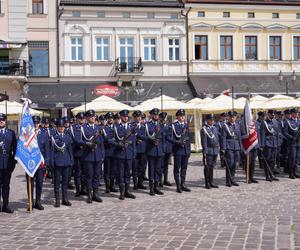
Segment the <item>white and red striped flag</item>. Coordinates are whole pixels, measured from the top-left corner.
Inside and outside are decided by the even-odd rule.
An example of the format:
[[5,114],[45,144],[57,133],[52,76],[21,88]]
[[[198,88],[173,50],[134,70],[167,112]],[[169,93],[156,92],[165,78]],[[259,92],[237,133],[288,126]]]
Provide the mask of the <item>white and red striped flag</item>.
[[254,121],[252,115],[250,106],[248,100],[246,100],[246,101],[243,113],[242,124],[242,143],[245,154],[248,154],[253,147],[258,143],[258,139]]

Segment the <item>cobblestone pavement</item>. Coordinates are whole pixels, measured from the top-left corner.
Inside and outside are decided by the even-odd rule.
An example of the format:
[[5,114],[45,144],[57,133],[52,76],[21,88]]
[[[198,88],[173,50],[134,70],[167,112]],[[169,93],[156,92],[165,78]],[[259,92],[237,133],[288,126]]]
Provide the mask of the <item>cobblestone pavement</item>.
[[72,191],[69,195],[73,205],[69,207],[62,206],[58,208],[53,207],[54,198],[52,188],[48,180],[45,185],[44,196],[45,211],[35,211],[31,214],[26,213],[26,185],[22,168],[16,169],[12,180],[11,197],[11,205],[17,211],[11,215],[0,213],[0,249],[133,249],[268,249],[300,249],[300,179],[291,180],[282,175],[279,182],[265,182],[260,170],[258,174],[259,184],[246,185],[242,169],[238,171],[237,178],[241,186],[229,188],[224,185],[224,169],[218,169],[215,175],[220,188],[211,190],[204,189],[203,170],[198,155],[191,157],[188,173],[188,184],[192,189],[192,193],[177,194],[174,187],[164,188],[165,195],[152,197],[145,192],[137,192],[137,199],[121,201],[117,200],[118,194],[108,195],[103,195],[103,186],[101,187],[104,203],[97,203],[87,204],[83,198],[75,198]]

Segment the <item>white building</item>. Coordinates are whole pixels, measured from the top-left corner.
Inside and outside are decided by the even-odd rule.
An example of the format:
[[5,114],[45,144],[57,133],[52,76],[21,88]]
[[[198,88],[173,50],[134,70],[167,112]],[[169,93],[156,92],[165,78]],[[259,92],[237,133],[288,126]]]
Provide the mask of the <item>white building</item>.
[[60,81],[40,88],[38,84],[34,87],[39,88],[41,94],[36,101],[41,108],[46,101],[57,107],[71,108],[84,102],[84,91],[88,101],[102,94],[111,90],[110,94],[119,100],[133,104],[153,97],[160,94],[160,86],[164,93],[182,99],[189,99],[192,95],[187,82],[186,45],[185,17],[180,13],[184,11],[182,2],[176,0],[170,1],[159,0],[147,1],[86,1],[60,0],[59,36],[60,74]]

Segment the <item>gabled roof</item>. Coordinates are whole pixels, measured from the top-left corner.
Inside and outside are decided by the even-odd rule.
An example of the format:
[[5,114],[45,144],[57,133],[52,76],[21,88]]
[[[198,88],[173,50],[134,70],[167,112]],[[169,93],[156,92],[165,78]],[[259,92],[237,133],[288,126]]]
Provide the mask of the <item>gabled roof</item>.
[[78,6],[107,6],[116,7],[120,6],[129,7],[169,7],[182,8],[183,4],[181,0],[61,0],[59,5]]

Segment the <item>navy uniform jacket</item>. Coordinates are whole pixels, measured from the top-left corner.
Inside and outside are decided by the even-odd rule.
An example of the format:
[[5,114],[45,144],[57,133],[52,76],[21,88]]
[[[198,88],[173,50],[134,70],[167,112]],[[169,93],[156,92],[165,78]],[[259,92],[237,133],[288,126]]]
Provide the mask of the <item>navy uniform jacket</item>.
[[170,142],[167,138],[169,135],[170,130],[171,132],[171,126],[167,124],[163,124],[162,126],[164,130],[164,132],[166,139],[165,138],[164,153],[165,153],[169,154],[173,152],[173,143]]
[[278,145],[278,135],[275,122],[274,121],[267,118],[266,120],[261,123],[261,147],[265,147],[276,148]]
[[37,134],[37,140],[40,151],[44,158],[44,164],[48,166],[50,165],[50,151],[48,135],[46,131],[47,130],[44,130],[38,129]]
[[289,119],[284,122],[284,127],[283,132],[289,146],[293,146],[295,147],[299,145],[300,147],[300,143],[299,140],[296,139],[297,133],[298,135],[299,125],[299,121],[294,119]]
[[237,151],[241,150],[241,130],[240,126],[237,122],[233,124],[229,122],[225,122],[222,128],[222,136],[220,144],[222,150],[233,150]]
[[219,139],[219,143],[221,141],[222,135],[222,129],[225,122],[223,121],[218,121],[218,122],[213,125],[213,126],[217,128]]
[[[164,142],[165,138],[164,131],[160,123],[157,121],[150,120],[145,124],[146,136],[147,137],[146,144],[146,152],[148,156],[156,157],[160,157],[164,155]],[[157,142],[156,144],[154,140],[154,138]]]
[[[105,155],[104,142],[103,136],[100,133],[100,126],[95,124],[94,125],[94,126],[90,124],[84,124],[81,129],[82,135],[82,139],[80,144],[84,146],[84,148],[82,156],[82,160],[84,161],[93,162],[98,162],[103,160]],[[90,142],[96,143],[97,147],[94,149],[91,148],[86,144]]]
[[13,171],[16,162],[14,159],[17,143],[16,136],[13,130],[12,130],[5,128],[3,134],[0,130],[0,170],[4,170],[9,169],[7,170]]
[[220,148],[219,145],[219,133],[217,127],[213,126],[208,126],[210,125],[205,124],[202,128],[200,132],[201,137],[201,141],[202,149],[204,154],[213,155],[218,155],[219,153]]
[[276,128],[278,135],[278,147],[280,147],[282,145],[283,141],[283,134],[284,124],[282,120],[278,119],[276,119],[275,122]]
[[114,126],[112,123],[111,125],[107,124],[103,129],[104,137],[105,157],[113,157],[114,155],[114,149],[115,151],[114,144]]
[[73,153],[74,157],[79,158],[81,158],[83,154],[83,146],[81,145],[82,137],[81,129],[81,125],[77,124],[72,124],[69,131],[70,131],[70,135],[72,136],[73,142]]
[[145,125],[140,123],[141,124],[137,124],[136,133],[136,153],[138,154],[142,154],[146,152],[146,134]]
[[[135,142],[136,144],[135,137],[135,130],[132,124],[126,123],[127,124],[121,123],[116,125],[115,124],[114,130],[115,148],[114,152],[115,158],[125,160],[130,160],[134,158],[136,150],[135,147]],[[121,147],[120,144],[124,143],[126,142],[128,143],[127,147]]]
[[[173,153],[177,155],[184,155],[189,156],[191,152],[190,139],[189,127],[187,123],[184,123],[182,124],[177,121],[170,126],[170,131],[168,134],[168,141],[173,143]],[[184,137],[185,141],[185,142],[184,146],[181,145],[181,141]]]
[[51,165],[56,166],[58,166],[69,167],[73,165],[73,159],[72,144],[72,140],[69,134],[65,133],[64,132],[62,136],[60,133],[56,132],[52,137],[52,153],[53,159],[52,157],[53,164]]

